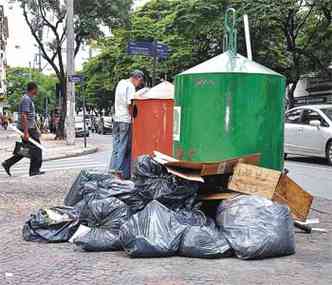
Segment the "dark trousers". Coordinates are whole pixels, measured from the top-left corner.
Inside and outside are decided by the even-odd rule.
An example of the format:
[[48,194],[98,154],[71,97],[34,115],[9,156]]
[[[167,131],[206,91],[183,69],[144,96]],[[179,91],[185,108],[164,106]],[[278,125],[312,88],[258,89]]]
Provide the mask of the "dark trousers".
[[[42,150],[40,149],[36,146],[29,142],[28,143],[30,150],[30,157],[31,155],[30,162],[30,172],[29,170],[30,175],[34,174],[39,172],[42,164]],[[20,155],[14,154],[13,156],[4,162],[8,167],[12,166],[24,158],[24,157]],[[39,140],[40,135],[37,129],[29,129],[29,133],[30,137],[39,143],[40,143],[40,138]]]

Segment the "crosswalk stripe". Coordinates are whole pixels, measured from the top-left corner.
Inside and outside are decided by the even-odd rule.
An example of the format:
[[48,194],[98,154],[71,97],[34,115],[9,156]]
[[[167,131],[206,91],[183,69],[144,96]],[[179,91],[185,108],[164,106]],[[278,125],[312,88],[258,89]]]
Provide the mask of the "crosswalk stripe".
[[[100,167],[106,167],[106,164],[104,163],[92,163],[94,164],[81,165],[83,164],[69,165],[65,167],[63,166],[43,166],[42,169],[44,171],[49,170],[63,170],[79,168],[85,169],[83,168]],[[10,170],[13,172],[17,172],[15,173],[23,172],[27,171],[28,167],[21,167],[19,168],[14,168]],[[5,171],[1,170],[0,173],[5,173]]]
[[[82,169],[93,169],[91,168],[99,169],[103,169],[107,168],[105,164],[102,164],[98,163],[100,164],[94,164],[83,167],[75,166],[63,168],[43,168],[40,170],[47,172],[52,172],[62,170]],[[16,175],[12,177],[9,179],[17,178],[28,177],[28,175],[24,173],[26,173],[28,171],[27,169],[23,171],[15,171],[14,169],[13,174]],[[10,181],[8,179],[9,178],[6,174],[2,175],[0,173],[0,179],[3,178],[7,178],[7,179],[2,181],[0,180],[0,182],[6,182]],[[21,174],[25,174],[25,175],[21,175]]]
[[[43,164],[43,168],[51,168],[55,167],[60,168],[64,168],[72,166],[76,166],[83,167],[87,165],[87,166],[92,165],[97,163],[100,164],[106,164],[106,161],[105,163],[101,162],[99,162],[93,161],[95,162],[86,163],[76,162],[78,163],[64,164]],[[27,165],[20,165],[12,167],[11,170],[17,171],[20,170],[24,170],[28,168],[29,166],[29,164],[25,164]],[[2,172],[6,172],[2,169],[0,169],[0,173]]]

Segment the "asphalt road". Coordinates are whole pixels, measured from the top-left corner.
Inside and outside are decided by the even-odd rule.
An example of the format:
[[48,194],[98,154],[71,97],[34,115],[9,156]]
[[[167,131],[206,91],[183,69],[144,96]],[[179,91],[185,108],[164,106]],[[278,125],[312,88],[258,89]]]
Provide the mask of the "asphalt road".
[[[332,199],[332,166],[328,166],[323,159],[312,158],[290,157],[285,163],[285,167],[290,171],[289,175],[302,187],[312,195],[324,198]],[[59,160],[46,162],[43,165],[43,170],[50,172],[64,170],[72,170],[84,168],[90,168],[107,169],[110,161],[112,146],[112,135],[99,135],[93,134],[88,138],[88,142],[98,146],[100,151],[94,154],[85,156]],[[14,167],[12,171],[15,175],[21,177],[26,175],[28,171],[28,164],[26,160]],[[6,181],[6,176],[0,168],[0,181]]]
[[289,176],[294,179],[297,183],[312,195],[332,200],[332,166],[327,165],[326,161],[322,159],[309,157],[293,157],[288,159],[285,163],[285,167],[290,171]]

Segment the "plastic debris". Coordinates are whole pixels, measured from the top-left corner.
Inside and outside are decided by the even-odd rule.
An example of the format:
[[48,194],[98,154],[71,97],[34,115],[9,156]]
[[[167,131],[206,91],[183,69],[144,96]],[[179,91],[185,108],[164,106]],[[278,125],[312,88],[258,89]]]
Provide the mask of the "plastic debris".
[[24,240],[28,241],[49,242],[64,242],[68,241],[78,228],[79,220],[79,213],[76,208],[68,207],[56,207],[48,209],[41,209],[35,214],[31,215],[31,217],[25,224],[23,228],[23,236]]

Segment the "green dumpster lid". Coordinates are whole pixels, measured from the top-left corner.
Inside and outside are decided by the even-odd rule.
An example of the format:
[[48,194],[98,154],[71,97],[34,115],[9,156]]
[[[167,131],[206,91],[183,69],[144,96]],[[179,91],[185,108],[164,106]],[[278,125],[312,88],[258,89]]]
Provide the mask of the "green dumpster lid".
[[179,74],[180,75],[192,74],[207,73],[241,73],[264,74],[282,76],[282,75],[262,65],[250,60],[247,58],[239,54],[234,57],[230,51],[226,51],[226,52],[219,55],[210,59]]

